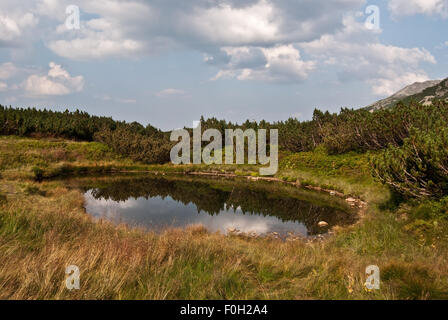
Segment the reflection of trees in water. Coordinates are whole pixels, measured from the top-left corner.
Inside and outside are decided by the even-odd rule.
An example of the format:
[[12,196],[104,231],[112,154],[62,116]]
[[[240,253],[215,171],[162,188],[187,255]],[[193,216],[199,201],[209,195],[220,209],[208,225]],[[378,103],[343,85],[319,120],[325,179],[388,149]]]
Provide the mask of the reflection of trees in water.
[[97,199],[103,198],[107,200],[120,201],[125,201],[131,198],[149,198],[158,196],[164,198],[169,197],[186,205],[192,203],[197,207],[198,211],[204,211],[211,215],[215,215],[224,210],[240,208],[244,214],[261,214],[265,216],[274,216],[285,222],[294,221],[303,223],[311,234],[319,233],[318,222],[323,220],[332,225],[345,225],[353,223],[355,219],[354,214],[327,206],[319,206],[296,198],[286,197],[263,190],[252,190],[237,184],[229,191],[212,188],[209,184],[202,182],[194,182],[178,180],[168,180],[160,178],[140,178],[136,179],[116,179],[107,184],[92,190],[92,195]]
[[240,189],[235,188],[231,195],[226,202],[227,206],[237,207],[239,206],[244,213],[259,214],[266,216],[275,216],[284,222],[289,221],[296,221],[304,224],[310,234],[317,234],[323,230],[317,226],[318,222],[323,220],[329,223],[329,225],[346,225],[354,223],[355,217],[352,213],[343,211],[329,206],[319,206],[312,203],[294,198],[288,197],[275,196],[266,191],[258,191],[240,188]]
[[107,200],[120,201],[125,201],[131,197],[138,198],[143,198],[147,199],[158,196],[164,199],[168,196],[186,205],[192,203],[196,205],[198,212],[202,210],[212,215],[216,214],[225,209],[224,205],[228,197],[228,193],[211,188],[206,183],[194,183],[183,181],[167,180],[160,178],[147,179],[143,178],[141,179],[123,179],[115,180],[111,183],[98,189],[93,189],[92,194],[96,199],[103,198]]

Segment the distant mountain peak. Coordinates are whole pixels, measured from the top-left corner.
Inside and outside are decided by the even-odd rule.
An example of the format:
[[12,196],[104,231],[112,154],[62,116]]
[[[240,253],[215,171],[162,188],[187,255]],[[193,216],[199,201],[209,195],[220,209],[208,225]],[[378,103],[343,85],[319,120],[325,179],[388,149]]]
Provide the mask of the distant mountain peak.
[[416,82],[410,85],[409,85],[395,93],[392,97],[402,98],[405,97],[419,93],[428,88],[437,85],[444,80],[427,80],[429,81],[420,82]]
[[397,102],[405,100],[415,100],[420,102],[424,104],[431,104],[433,99],[448,99],[448,78],[444,80],[430,80],[422,82],[416,82],[403,88],[391,96],[387,98],[378,101],[366,107],[366,109],[372,111],[380,109],[393,107]]

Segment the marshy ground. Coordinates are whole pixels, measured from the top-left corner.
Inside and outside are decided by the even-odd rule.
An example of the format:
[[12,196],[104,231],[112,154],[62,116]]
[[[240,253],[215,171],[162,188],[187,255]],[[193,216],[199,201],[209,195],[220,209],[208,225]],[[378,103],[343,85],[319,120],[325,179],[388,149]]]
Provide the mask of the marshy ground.
[[[5,299],[444,299],[448,298],[448,223],[440,213],[447,210],[443,201],[396,205],[390,198],[389,191],[370,177],[367,155],[352,153],[330,157],[321,150],[307,153],[281,154],[280,169],[276,177],[282,180],[335,190],[347,196],[359,197],[368,203],[361,221],[355,225],[335,228],[333,235],[324,241],[289,241],[239,236],[227,236],[217,233],[210,233],[201,226],[192,226],[185,229],[170,229],[160,233],[94,220],[85,212],[83,193],[49,177],[95,174],[107,174],[111,172],[148,170],[161,172],[208,171],[230,172],[240,175],[256,176],[257,168],[252,166],[145,166],[117,156],[108,148],[101,144],[60,140],[0,137],[0,298]],[[69,265],[78,265],[81,272],[81,290],[68,291],[65,286],[65,268]],[[365,287],[365,267],[378,264],[381,272],[380,290],[369,291]],[[43,182],[34,181],[39,176]]]

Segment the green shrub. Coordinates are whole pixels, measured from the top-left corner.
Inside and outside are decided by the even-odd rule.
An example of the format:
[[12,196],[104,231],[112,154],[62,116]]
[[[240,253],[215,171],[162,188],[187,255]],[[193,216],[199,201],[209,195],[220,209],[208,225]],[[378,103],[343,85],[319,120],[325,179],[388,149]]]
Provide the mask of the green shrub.
[[448,129],[439,125],[436,130],[428,131],[413,128],[409,138],[405,139],[402,148],[391,146],[380,154],[372,157],[371,161],[373,168],[373,175],[382,182],[388,185],[396,192],[408,198],[418,198],[431,197],[440,198],[448,193]]
[[170,161],[170,151],[173,144],[167,139],[155,135],[151,136],[146,136],[139,133],[136,133],[124,127],[114,130],[106,129],[96,133],[94,136],[95,140],[104,144],[110,147],[117,153],[130,158],[135,161],[139,161],[144,163],[151,164],[158,163],[162,164]]
[[34,175],[34,179],[39,182],[43,180],[44,176],[44,170],[41,168],[36,166],[32,168],[32,171]]
[[25,187],[25,193],[29,195],[36,195],[45,196],[46,194],[46,192],[45,191],[40,189],[39,187],[31,185],[29,185]]

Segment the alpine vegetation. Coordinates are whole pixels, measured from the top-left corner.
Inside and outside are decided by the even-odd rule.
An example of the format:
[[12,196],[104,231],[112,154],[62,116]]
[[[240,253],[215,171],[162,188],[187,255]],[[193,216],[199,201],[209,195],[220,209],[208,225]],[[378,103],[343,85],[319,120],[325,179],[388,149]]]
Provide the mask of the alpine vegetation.
[[[172,164],[191,164],[191,158],[193,158],[193,164],[201,164],[202,162],[208,165],[213,164],[223,164],[223,154],[225,159],[225,164],[245,164],[245,155],[247,152],[247,164],[254,164],[269,165],[269,167],[264,167],[260,168],[259,173],[263,176],[276,174],[278,170],[278,129],[270,129],[270,139],[269,156],[267,153],[267,129],[259,129],[257,132],[253,129],[247,129],[244,131],[240,129],[225,129],[225,147],[223,153],[223,138],[221,132],[216,129],[207,129],[202,134],[201,127],[201,121],[193,123],[193,141],[191,143],[190,134],[186,129],[178,129],[171,132],[170,141],[180,141],[171,149],[170,156]],[[202,142],[211,142],[203,148]],[[246,138],[248,142],[247,149],[245,144]],[[191,144],[194,148],[191,154]]]

